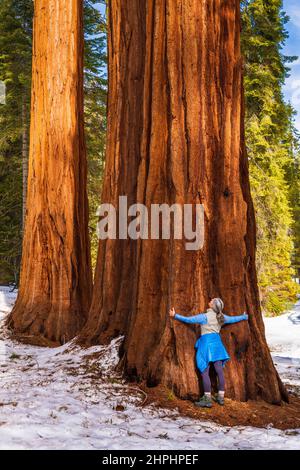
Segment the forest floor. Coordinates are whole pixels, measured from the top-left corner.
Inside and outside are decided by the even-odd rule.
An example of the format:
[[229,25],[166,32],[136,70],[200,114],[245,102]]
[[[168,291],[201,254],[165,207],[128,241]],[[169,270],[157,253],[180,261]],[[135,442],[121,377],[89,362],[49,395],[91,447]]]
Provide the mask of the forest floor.
[[13,305],[16,294],[1,286],[0,291],[0,449],[160,449],[164,450],[179,449],[191,450],[212,449],[300,449],[300,301],[293,310],[279,317],[265,319],[267,339],[278,371],[290,392],[291,402],[281,406],[269,405],[263,402],[238,403],[227,399],[225,407],[214,406],[211,410],[198,410],[191,402],[175,399],[168,390],[160,389],[142,390],[137,385],[127,384],[113,369],[118,360],[118,345],[122,339],[116,339],[107,347],[98,346],[83,350],[72,342],[57,348],[50,348],[26,345],[12,340],[3,323]]

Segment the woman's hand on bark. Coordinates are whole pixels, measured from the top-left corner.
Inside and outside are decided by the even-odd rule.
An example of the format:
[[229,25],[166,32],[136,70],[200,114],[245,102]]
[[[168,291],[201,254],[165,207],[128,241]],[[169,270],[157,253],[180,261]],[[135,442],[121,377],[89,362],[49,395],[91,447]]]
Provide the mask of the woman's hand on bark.
[[245,318],[246,316],[245,320],[248,321],[249,316],[248,315],[246,312],[244,312]]
[[175,309],[173,306],[169,311],[169,316],[172,318],[174,318],[176,313],[175,314]]

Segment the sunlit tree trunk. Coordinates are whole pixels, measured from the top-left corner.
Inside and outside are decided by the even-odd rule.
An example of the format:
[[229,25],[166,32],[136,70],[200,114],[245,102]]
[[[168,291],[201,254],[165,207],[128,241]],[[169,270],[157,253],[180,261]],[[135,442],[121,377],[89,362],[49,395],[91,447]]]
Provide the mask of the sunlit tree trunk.
[[196,398],[199,392],[199,382],[194,359],[195,329],[169,320],[168,308],[173,304],[178,312],[189,315],[205,311],[210,298],[218,296],[224,299],[226,313],[239,314],[246,310],[250,316],[249,321],[225,327],[222,336],[232,359],[226,367],[227,395],[238,400],[261,397],[270,402],[279,402],[286,394],[274,368],[266,342],[259,300],[255,267],[255,220],[249,187],[248,166],[244,140],[244,121],[242,71],[243,67],[240,51],[240,6],[238,0],[146,0],[110,0],[109,5],[109,84],[107,158],[102,201],[118,205],[118,195],[128,195],[128,203],[141,202],[149,208],[152,203],[203,203],[205,211],[205,241],[203,251],[186,251],[184,240],[100,241],[94,293],[89,319],[81,338],[89,343],[106,342],[119,335],[124,335],[120,365],[128,377],[135,380],[145,380],[150,387],[162,383],[181,397]]
[[18,299],[9,320],[9,324],[16,334],[23,336],[29,341],[40,336],[54,342],[62,343],[75,336],[85,322],[90,303],[92,286],[89,241],[87,228],[88,222],[88,213],[86,189],[86,158],[83,123],[83,9],[82,0],[34,0],[34,33],[30,144],[26,224],[25,228],[20,285]]
[[24,96],[22,106],[22,128],[23,126],[22,133],[22,223],[23,231],[25,226],[26,206],[27,191],[28,175],[28,156],[29,152],[28,131],[28,115],[26,99]]

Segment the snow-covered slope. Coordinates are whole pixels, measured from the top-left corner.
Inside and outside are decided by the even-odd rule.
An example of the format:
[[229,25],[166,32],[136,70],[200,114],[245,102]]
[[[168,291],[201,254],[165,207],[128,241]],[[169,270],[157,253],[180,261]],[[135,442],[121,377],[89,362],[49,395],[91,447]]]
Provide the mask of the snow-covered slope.
[[300,393],[300,301],[295,305],[294,309],[278,317],[264,319],[267,339],[276,367],[283,381],[288,384],[298,388]]
[[[72,343],[53,349],[28,346],[10,341],[3,327],[3,320],[12,307],[15,297],[7,288],[0,288],[0,449],[160,449],[184,449],[188,450],[211,449],[300,449],[300,430],[291,432],[277,430],[272,428],[262,429],[250,427],[225,427],[212,423],[180,417],[177,413],[164,410],[158,410],[151,406],[143,408],[136,406],[145,399],[139,390],[129,387],[111,370],[117,359],[117,348],[119,339],[114,340],[108,348],[98,347],[82,350]],[[299,358],[299,326],[287,320],[288,316],[284,316],[279,319],[266,319],[266,327],[271,346],[276,349],[276,356]],[[296,375],[298,366],[292,363],[292,372]],[[118,411],[118,405],[122,407],[122,412]]]

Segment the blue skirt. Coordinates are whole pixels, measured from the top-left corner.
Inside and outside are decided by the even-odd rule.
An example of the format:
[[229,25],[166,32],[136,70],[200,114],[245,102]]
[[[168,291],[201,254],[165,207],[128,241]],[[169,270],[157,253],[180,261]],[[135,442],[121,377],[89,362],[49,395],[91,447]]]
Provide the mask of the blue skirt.
[[196,360],[197,366],[201,373],[208,367],[210,362],[223,361],[223,367],[230,358],[223,344],[219,333],[209,333],[200,337],[195,344],[195,348],[197,349],[196,356]]

